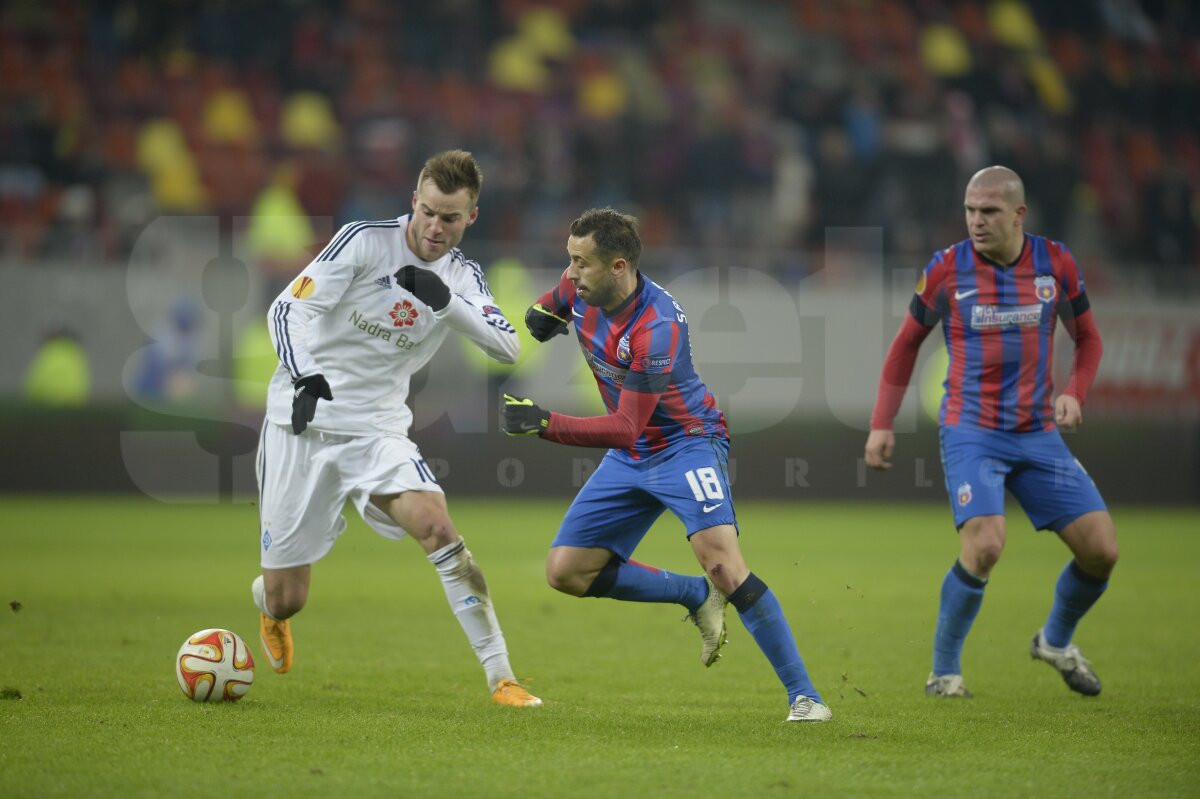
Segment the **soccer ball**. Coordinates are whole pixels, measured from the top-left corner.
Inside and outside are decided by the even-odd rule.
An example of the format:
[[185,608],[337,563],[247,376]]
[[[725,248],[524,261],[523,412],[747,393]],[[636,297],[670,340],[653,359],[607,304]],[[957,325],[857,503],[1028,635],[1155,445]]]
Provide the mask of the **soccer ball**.
[[175,670],[178,683],[185,696],[197,702],[220,701],[237,701],[248,692],[254,677],[254,661],[243,639],[229,630],[215,628],[202,630],[188,637],[179,650],[175,660]]

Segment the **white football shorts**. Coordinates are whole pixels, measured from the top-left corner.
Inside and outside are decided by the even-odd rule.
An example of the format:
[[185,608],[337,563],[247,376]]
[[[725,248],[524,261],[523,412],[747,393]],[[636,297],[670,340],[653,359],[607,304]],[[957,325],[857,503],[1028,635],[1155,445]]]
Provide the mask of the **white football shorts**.
[[369,501],[372,495],[386,495],[412,491],[442,491],[415,444],[406,437],[390,434],[371,436],[334,435],[310,429],[298,437],[289,428],[265,421],[260,439],[256,465],[259,492],[261,567],[275,569],[312,564],[326,555],[347,526],[341,512],[347,499],[352,501],[367,524],[386,538],[401,539],[407,532]]

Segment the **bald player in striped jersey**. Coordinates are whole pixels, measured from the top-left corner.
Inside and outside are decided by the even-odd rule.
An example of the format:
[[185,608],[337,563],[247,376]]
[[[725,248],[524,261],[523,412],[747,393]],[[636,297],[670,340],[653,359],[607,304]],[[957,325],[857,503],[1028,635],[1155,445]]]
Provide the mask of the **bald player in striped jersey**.
[[[1077,263],[1064,244],[1024,232],[1026,207],[1022,180],[1010,169],[994,165],[975,174],[966,187],[964,207],[969,238],[937,253],[922,272],[907,315],[887,354],[864,455],[867,466],[887,470],[896,444],[892,424],[908,385],[920,344],[940,320],[950,360],[939,418],[942,461],[961,553],[943,580],[931,672],[925,688],[928,696],[969,698],[960,663],[962,648],[1006,539],[1005,488],[1014,495],[1035,527],[1054,531],[1074,554],[1058,579],[1048,619],[1031,641],[1031,656],[1053,666],[1072,690],[1090,696],[1101,692],[1100,680],[1072,640],[1078,622],[1103,594],[1118,556],[1114,524],[1094,483],[1064,443],[1058,428],[1072,429],[1082,422],[1081,409],[1101,358],[1102,346]],[[1076,344],[1069,382],[1056,398],[1052,392],[1053,337],[1059,318]]]
[[[584,419],[544,410],[528,399],[505,395],[503,426],[508,435],[535,435],[562,444],[610,448],[568,510],[548,555],[547,576],[550,586],[569,595],[682,605],[702,635],[701,662],[708,667],[717,660],[725,640],[725,605],[732,604],[785,687],[789,704],[788,722],[824,722],[832,717],[811,681],[777,597],[746,565],[738,544],[738,531],[728,473],[728,434],[724,417],[694,368],[686,314],[670,294],[642,274],[638,267],[642,246],[634,218],[609,209],[592,209],[571,223],[567,249],[570,261],[557,286],[542,296],[526,313],[526,323],[536,340],[545,341],[575,325],[577,338],[609,413]],[[630,559],[636,547],[665,509],[678,517],[706,576],[686,576],[651,567]]]
[[292,667],[294,649],[289,620],[306,605],[312,565],[326,555],[347,526],[340,510],[349,499],[370,527],[387,538],[415,538],[438,573],[449,603],[485,671],[494,703],[522,708],[542,705],[515,679],[485,580],[450,519],[442,490],[408,432],[413,417],[406,403],[411,376],[429,362],[451,331],[465,336],[493,359],[512,364],[520,354],[517,333],[496,305],[479,266],[456,247],[477,216],[482,174],[470,153],[453,149],[431,157],[424,165],[412,197],[412,212],[396,219],[347,224],[269,308],[269,327],[280,363],[270,383],[267,410],[258,451],[261,575],[254,580],[251,591],[261,614],[261,642],[268,661],[278,673]]

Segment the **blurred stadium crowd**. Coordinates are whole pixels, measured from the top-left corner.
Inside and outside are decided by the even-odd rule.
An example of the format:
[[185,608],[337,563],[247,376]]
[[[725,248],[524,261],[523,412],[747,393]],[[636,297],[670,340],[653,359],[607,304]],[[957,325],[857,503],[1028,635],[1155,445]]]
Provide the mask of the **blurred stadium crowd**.
[[[609,204],[640,213],[647,244],[771,248],[797,253],[797,270],[818,270],[828,227],[882,227],[886,252],[922,262],[934,248],[962,238],[961,191],[969,174],[993,162],[1012,166],[1028,181],[1033,231],[1063,239],[1101,269],[1127,262],[1186,268],[1197,263],[1200,208],[1200,13],[1189,0],[997,0],[988,3],[941,0],[665,0],[561,0],[446,0],[436,3],[381,0],[7,0],[0,3],[0,258],[122,261],[146,222],[161,214],[215,214],[250,217],[252,247],[287,272],[309,247],[347,220],[393,217],[406,211],[417,171],[426,155],[456,145],[476,152],[486,173],[482,212],[471,239],[561,244],[566,224],[584,207]],[[304,217],[327,219],[326,226],[294,221]]]

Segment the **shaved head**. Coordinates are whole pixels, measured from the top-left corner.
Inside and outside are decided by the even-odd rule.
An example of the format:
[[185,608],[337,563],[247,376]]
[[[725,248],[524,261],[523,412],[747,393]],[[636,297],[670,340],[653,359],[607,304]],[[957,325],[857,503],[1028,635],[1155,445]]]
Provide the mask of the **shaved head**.
[[967,189],[994,190],[1001,191],[1004,199],[1014,207],[1025,205],[1025,192],[1022,180],[1014,171],[1006,167],[997,165],[984,168],[976,173],[969,182]]
[[965,190],[964,206],[968,231],[976,251],[1002,265],[1014,263],[1021,253],[1024,245],[1023,223],[1027,212],[1023,182],[1012,169],[1001,166],[990,166],[979,171],[970,180]]

